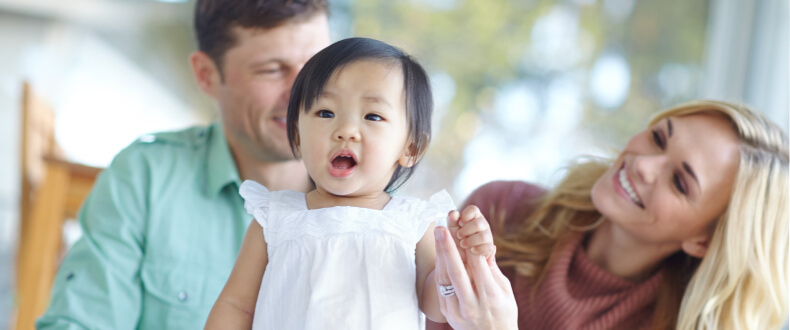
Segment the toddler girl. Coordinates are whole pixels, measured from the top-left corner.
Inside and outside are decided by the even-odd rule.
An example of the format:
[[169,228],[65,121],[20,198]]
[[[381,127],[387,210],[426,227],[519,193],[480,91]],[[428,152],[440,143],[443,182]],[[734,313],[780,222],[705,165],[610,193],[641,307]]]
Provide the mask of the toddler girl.
[[[428,78],[421,66],[400,50],[380,41],[362,38],[351,38],[333,44],[310,59],[295,80],[287,113],[287,132],[294,153],[302,158],[316,188],[306,194],[293,191],[271,192],[257,182],[245,181],[240,188],[247,210],[256,218],[250,225],[231,275],[209,317],[207,327],[271,329],[417,329],[420,324],[420,309],[433,321],[445,322],[439,307],[440,296],[433,275],[435,260],[433,232],[436,220],[443,220],[455,206],[445,190],[435,194],[428,200],[389,195],[407,180],[427,147],[430,137],[432,99]],[[477,222],[467,232],[465,248],[494,252],[490,232],[484,219],[470,217],[465,223]],[[441,293],[446,296],[453,294],[444,287]]]

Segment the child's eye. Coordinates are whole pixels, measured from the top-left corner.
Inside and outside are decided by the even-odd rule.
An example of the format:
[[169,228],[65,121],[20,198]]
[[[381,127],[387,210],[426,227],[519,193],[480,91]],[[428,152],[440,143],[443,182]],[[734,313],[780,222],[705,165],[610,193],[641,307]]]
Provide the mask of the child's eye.
[[364,117],[366,120],[375,121],[380,121],[384,119],[380,116],[376,114],[368,114]]
[[320,110],[316,113],[318,117],[325,118],[334,118],[334,113],[328,110],[323,109],[325,110]]

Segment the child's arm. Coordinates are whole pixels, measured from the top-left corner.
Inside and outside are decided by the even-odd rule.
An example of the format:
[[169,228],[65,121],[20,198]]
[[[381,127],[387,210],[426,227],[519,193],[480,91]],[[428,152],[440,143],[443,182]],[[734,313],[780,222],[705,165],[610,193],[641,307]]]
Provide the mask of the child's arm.
[[[468,253],[484,256],[490,261],[495,254],[495,248],[492,233],[488,222],[476,206],[468,206],[460,213],[453,211],[448,215],[448,225],[452,234],[461,250],[461,255],[464,256]],[[431,225],[417,245],[417,273],[418,299],[420,299],[420,308],[430,320],[440,323],[446,322],[446,317],[441,313],[439,299],[456,299],[455,297],[447,298],[439,298],[437,284],[434,278],[435,260],[435,249],[433,233],[435,226]],[[428,274],[423,277],[423,273],[428,269]],[[420,262],[431,263],[426,265]]]
[[261,282],[268,260],[267,247],[264,238],[262,228],[257,221],[253,220],[247,230],[237,259],[227,282],[211,311],[204,329],[251,329],[254,311]]
[[436,263],[434,231],[435,224],[431,224],[427,229],[424,235],[417,244],[416,249],[416,268],[417,272],[416,283],[417,294],[420,308],[426,316],[426,317],[435,322],[442,323],[447,322],[440,309],[437,287],[434,278],[434,271]]

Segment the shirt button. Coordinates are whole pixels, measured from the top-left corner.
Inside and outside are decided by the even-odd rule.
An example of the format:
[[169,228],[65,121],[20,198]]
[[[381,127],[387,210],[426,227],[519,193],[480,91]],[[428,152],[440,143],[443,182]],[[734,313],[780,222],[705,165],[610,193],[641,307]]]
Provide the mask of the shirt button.
[[199,138],[201,138],[205,135],[206,131],[205,130],[201,130],[198,135]]
[[185,302],[187,300],[188,296],[186,292],[182,291],[178,293],[178,299],[183,302]]
[[68,281],[72,279],[74,277],[74,273],[73,272],[69,272],[66,276],[66,280]]
[[150,135],[144,135],[139,138],[140,141],[144,143],[151,143],[156,141],[156,136],[154,135]]

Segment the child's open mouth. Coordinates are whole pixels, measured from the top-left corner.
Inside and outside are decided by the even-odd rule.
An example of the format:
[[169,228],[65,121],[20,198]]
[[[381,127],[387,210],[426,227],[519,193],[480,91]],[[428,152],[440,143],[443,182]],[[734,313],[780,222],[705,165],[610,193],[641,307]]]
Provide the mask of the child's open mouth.
[[348,150],[342,150],[336,154],[330,162],[329,165],[329,173],[334,177],[341,178],[349,176],[353,172],[357,162],[353,153]]

